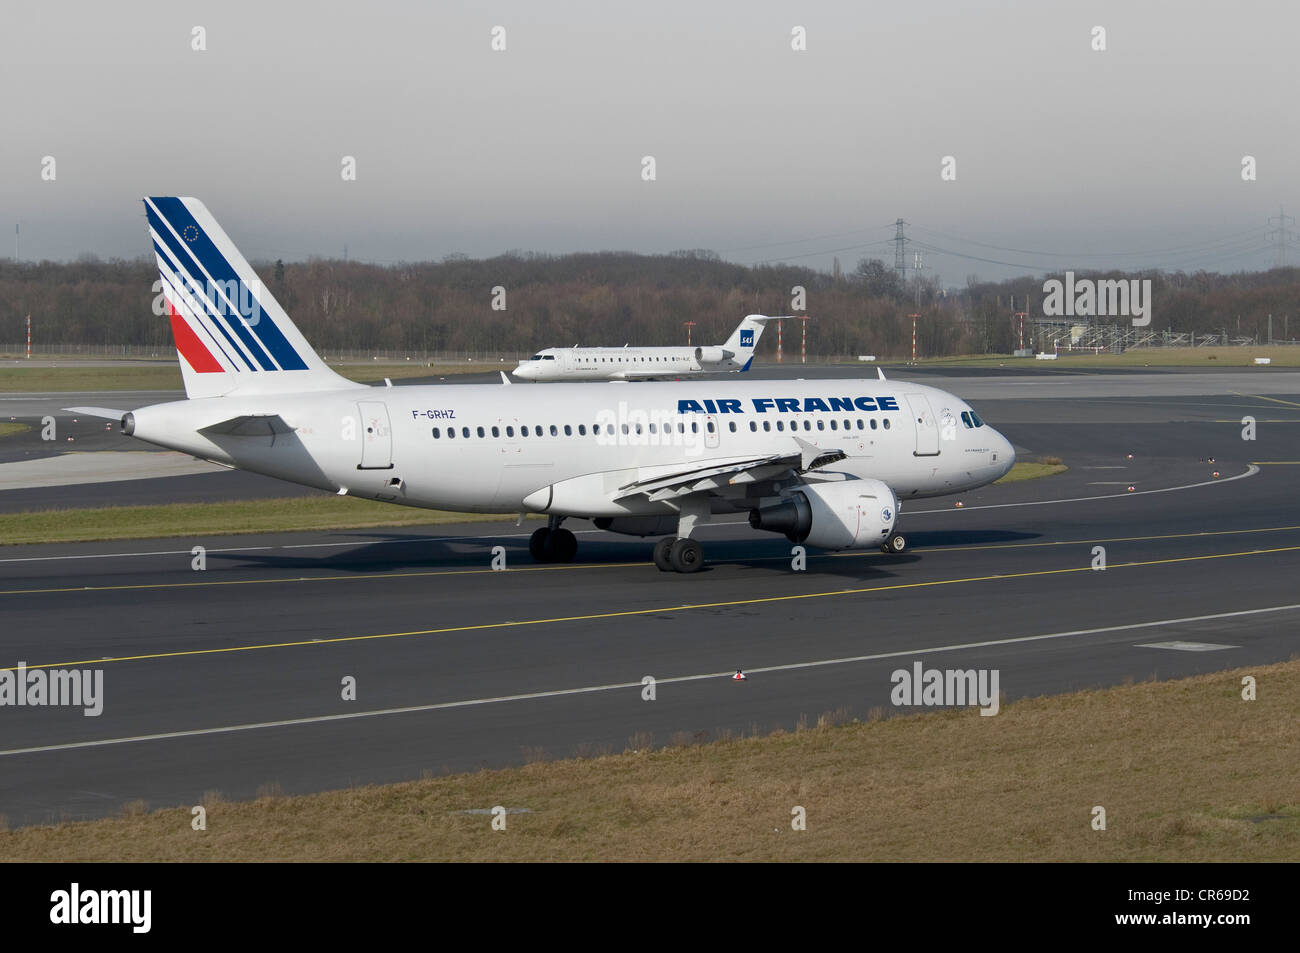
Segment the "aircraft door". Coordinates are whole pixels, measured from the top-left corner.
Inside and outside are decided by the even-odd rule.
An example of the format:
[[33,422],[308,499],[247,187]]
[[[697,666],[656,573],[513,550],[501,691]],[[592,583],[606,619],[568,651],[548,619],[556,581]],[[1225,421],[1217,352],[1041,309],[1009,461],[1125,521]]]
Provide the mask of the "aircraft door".
[[908,403],[916,432],[916,447],[914,454],[918,456],[929,455],[938,455],[940,451],[938,423],[925,394],[908,394],[904,396]]
[[381,401],[362,401],[357,403],[362,425],[362,444],[361,461],[358,465],[358,469],[392,469],[392,432],[386,404]]

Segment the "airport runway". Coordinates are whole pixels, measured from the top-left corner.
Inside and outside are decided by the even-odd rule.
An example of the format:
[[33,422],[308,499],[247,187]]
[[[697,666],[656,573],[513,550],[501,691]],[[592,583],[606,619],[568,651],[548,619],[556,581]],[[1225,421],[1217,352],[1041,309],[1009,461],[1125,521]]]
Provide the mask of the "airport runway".
[[[1059,455],[1072,467],[1068,474],[968,494],[905,505],[900,522],[913,547],[906,555],[811,553],[807,572],[792,572],[787,542],[730,522],[703,534],[708,569],[693,576],[661,575],[648,562],[649,542],[582,529],[578,560],[570,566],[535,567],[525,554],[529,525],[470,524],[433,528],[0,548],[1,662],[103,669],[104,710],[98,717],[51,708],[0,708],[0,812],[14,825],[106,815],[139,798],[154,807],[197,803],[206,790],[244,799],[268,784],[295,794],[601,750],[781,727],[837,709],[857,718],[890,705],[891,671],[912,666],[997,669],[1007,699],[1280,661],[1296,653],[1300,570],[1300,388],[1249,392],[1187,395],[1108,396],[1113,377],[1097,375],[1088,397],[978,399],[979,411],[1026,453]],[[208,546],[206,571],[191,570],[191,545]],[[491,546],[506,547],[508,571],[489,569]],[[1257,417],[1257,441],[1242,441],[1240,418]],[[656,700],[642,700],[642,677],[658,679]],[[347,676],[356,678],[356,701],[340,697]],[[1097,545],[1106,548],[1107,569],[1091,569]]]

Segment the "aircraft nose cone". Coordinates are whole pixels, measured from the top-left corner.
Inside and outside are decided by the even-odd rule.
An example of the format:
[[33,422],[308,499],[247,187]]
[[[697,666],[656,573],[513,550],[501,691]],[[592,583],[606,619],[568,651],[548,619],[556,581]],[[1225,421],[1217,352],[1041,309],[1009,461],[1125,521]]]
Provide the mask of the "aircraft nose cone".
[[1003,472],[1004,474],[1010,471],[1016,462],[1016,455],[1015,450],[1009,440],[999,433],[998,435],[1000,443],[998,450],[998,459],[999,463],[1003,464]]

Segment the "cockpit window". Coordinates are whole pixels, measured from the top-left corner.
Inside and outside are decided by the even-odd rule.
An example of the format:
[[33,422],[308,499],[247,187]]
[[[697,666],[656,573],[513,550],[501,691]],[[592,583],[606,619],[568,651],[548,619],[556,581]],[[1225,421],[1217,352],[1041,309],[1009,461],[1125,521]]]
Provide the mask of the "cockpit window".
[[968,429],[972,429],[974,425],[969,411],[961,411],[960,417],[964,426]]
[[535,361],[542,360],[544,355],[539,354],[534,354],[529,360]]
[[970,411],[970,415],[974,423],[975,427],[982,427],[985,425],[981,418],[973,411]]

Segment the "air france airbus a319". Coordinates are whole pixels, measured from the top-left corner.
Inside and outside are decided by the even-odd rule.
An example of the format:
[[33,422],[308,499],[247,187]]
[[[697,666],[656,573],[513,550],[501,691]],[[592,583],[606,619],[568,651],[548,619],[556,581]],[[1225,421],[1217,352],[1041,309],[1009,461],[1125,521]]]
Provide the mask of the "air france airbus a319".
[[749,314],[740,323],[726,342],[720,346],[611,348],[593,347],[549,348],[519,363],[512,374],[531,381],[646,379],[731,371],[743,372],[749,370],[757,344],[766,322],[784,318]]
[[563,521],[584,518],[613,533],[662,537],[653,548],[654,563],[663,571],[693,572],[704,563],[696,532],[716,514],[747,514],[751,527],[784,535],[790,541],[833,550],[872,547],[900,553],[906,545],[897,528],[899,501],[963,492],[1004,476],[1015,460],[1012,446],[959,398],[929,386],[885,380],[727,381],[558,384],[542,388],[503,384],[370,387],[348,381],[326,367],[202,203],[194,198],[156,197],[144,202],[188,399],[134,409],[70,408],[119,420],[126,435],[220,464],[336,493],[412,506],[464,512],[544,514],[549,522],[531,535],[530,552],[539,561],[572,561],[578,543]]

